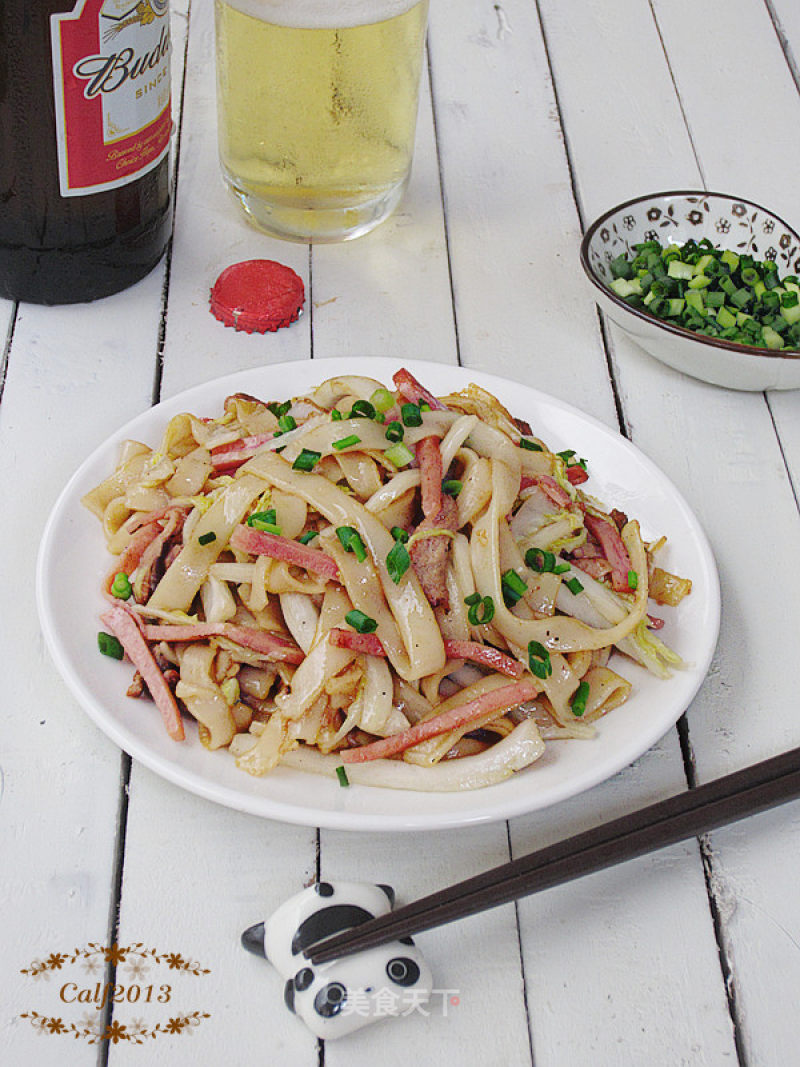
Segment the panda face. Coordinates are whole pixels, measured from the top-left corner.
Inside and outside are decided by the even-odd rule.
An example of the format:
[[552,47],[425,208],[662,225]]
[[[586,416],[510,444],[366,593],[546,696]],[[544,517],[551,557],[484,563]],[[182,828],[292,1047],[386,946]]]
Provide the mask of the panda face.
[[425,960],[410,937],[313,968],[302,953],[313,943],[391,910],[394,900],[392,887],[358,883],[324,882],[310,887],[286,902],[266,922],[250,928],[242,936],[244,947],[268,958],[285,979],[285,1001],[289,1009],[297,1014],[317,1036],[328,1039],[350,1033],[379,1018],[399,1014],[415,1004],[423,1004],[429,999],[432,987],[432,976]]

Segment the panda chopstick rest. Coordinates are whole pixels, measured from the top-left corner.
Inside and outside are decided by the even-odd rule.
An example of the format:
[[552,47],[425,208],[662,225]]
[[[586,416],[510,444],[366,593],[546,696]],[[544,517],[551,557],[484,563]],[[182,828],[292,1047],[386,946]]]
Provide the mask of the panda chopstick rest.
[[381,1018],[409,1013],[430,999],[433,984],[430,968],[410,937],[312,968],[303,951],[314,943],[392,910],[394,894],[392,887],[350,882],[319,882],[305,889],[281,905],[268,920],[248,928],[242,935],[242,944],[247,950],[268,960],[285,980],[285,1000],[287,1007],[301,1018],[316,1036],[327,1039],[343,1036]]

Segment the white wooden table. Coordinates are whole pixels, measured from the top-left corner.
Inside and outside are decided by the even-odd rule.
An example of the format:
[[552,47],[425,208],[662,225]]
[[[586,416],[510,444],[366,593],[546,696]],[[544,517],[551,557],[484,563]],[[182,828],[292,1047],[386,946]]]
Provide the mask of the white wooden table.
[[[0,432],[2,703],[0,1062],[18,1067],[72,1064],[398,1065],[452,1062],[461,1066],[788,1065],[798,1062],[800,963],[800,808],[797,804],[418,938],[443,992],[429,1010],[321,1046],[282,1005],[280,978],[239,946],[239,933],[317,875],[392,882],[405,901],[557,839],[800,743],[796,664],[800,626],[798,482],[800,475],[799,393],[743,394],[707,386],[655,363],[600,317],[580,274],[577,251],[583,226],[612,204],[647,191],[704,186],[762,202],[798,226],[800,6],[786,0],[433,0],[413,184],[398,214],[374,234],[343,246],[311,247],[275,242],[248,228],[221,187],[216,165],[211,4],[173,3],[177,182],[174,241],[168,259],[135,288],[93,305],[46,308],[0,302]],[[719,565],[723,600],[722,635],[708,679],[681,722],[633,766],[582,796],[538,814],[476,828],[408,836],[319,831],[261,820],[184,793],[125,756],[95,727],[69,695],[44,649],[35,608],[33,578],[39,535],[58,490],[91,449],[128,418],[195,383],[265,363],[308,360],[351,354],[420,358],[500,373],[562,398],[629,436],[679,487],[704,525]],[[138,979],[152,1000],[115,1006],[115,1019],[147,1029],[193,1009],[198,1023],[152,1039],[91,1042],[32,1018],[97,1019],[96,1005],[76,1001],[79,990],[105,980],[88,947],[116,941],[197,962],[198,975],[151,960]],[[225,331],[207,312],[208,288],[224,265],[251,257],[276,258],[297,270],[307,283],[307,314],[293,327],[262,337]],[[37,978],[25,970],[55,953],[69,957]],[[175,999],[156,1004],[159,987],[171,980]]]

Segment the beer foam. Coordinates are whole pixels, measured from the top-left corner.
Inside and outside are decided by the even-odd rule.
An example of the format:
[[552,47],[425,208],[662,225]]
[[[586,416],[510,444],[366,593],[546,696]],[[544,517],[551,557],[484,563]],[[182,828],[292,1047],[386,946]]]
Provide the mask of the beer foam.
[[424,0],[222,0],[223,6],[232,8],[259,20],[290,27],[315,29],[328,28],[344,28],[383,21],[402,15]]

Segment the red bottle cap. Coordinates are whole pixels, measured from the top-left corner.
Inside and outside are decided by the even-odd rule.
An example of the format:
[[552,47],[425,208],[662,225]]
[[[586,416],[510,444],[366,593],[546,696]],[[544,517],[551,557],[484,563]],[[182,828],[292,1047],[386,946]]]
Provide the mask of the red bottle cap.
[[299,317],[305,297],[303,280],[290,268],[273,260],[250,260],[231,265],[220,274],[210,292],[210,310],[215,317],[226,325],[248,333],[274,331],[283,326],[287,326]]

